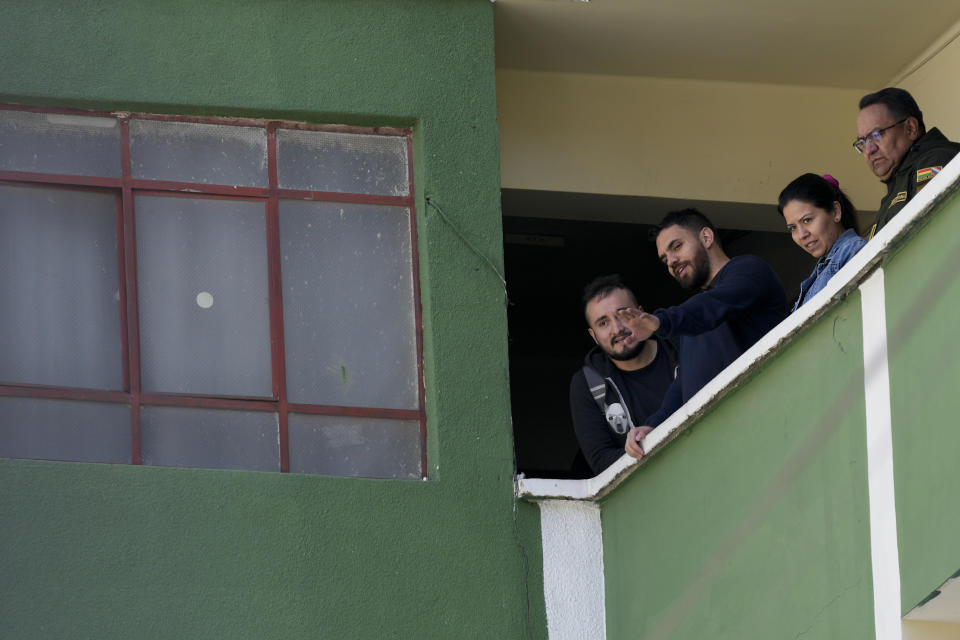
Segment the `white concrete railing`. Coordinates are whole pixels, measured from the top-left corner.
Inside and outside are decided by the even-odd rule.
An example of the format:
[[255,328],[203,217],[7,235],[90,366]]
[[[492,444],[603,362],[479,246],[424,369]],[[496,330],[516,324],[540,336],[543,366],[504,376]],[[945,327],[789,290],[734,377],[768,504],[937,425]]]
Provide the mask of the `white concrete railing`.
[[680,408],[646,437],[643,444],[647,455],[639,462],[626,454],[597,476],[583,480],[573,480],[517,477],[515,491],[518,498],[533,501],[554,499],[596,501],[606,495],[633,473],[641,464],[659,451],[692,424],[726,394],[737,387],[751,372],[797,333],[824,313],[833,303],[861,285],[908,232],[926,218],[937,205],[960,189],[960,156],[953,160],[934,178],[831,279],[825,288],[783,321],[727,367]]

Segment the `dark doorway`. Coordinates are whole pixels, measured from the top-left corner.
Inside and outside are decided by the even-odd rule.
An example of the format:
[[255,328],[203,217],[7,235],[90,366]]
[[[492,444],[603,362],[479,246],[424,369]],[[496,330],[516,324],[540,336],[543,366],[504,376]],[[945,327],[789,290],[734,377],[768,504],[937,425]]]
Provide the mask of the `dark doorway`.
[[[505,214],[518,213],[516,196],[504,190],[504,218],[505,264],[510,302],[508,310],[511,395],[517,469],[528,476],[564,478],[593,476],[586,467],[573,465],[579,451],[569,415],[568,395],[571,375],[583,365],[583,357],[593,344],[586,330],[581,301],[582,287],[599,274],[619,273],[636,294],[641,305],[648,310],[680,303],[689,295],[674,282],[656,256],[653,224],[559,219]],[[786,232],[721,229],[720,239],[730,255],[757,254],[771,263],[783,282],[789,299],[811,267],[811,260],[793,244]],[[661,207],[657,219],[671,209]],[[710,210],[704,206],[701,210],[710,216]]]

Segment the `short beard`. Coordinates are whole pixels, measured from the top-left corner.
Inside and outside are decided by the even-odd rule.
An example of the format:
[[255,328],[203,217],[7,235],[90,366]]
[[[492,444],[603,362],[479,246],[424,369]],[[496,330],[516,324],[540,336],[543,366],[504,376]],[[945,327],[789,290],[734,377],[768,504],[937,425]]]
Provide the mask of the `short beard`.
[[687,290],[701,290],[706,284],[709,277],[710,268],[709,259],[706,250],[700,247],[690,267],[692,274],[687,284],[680,282],[681,287]]
[[622,361],[627,361],[639,356],[646,344],[646,341],[641,341],[633,348],[624,352],[606,352],[608,356],[613,360]]

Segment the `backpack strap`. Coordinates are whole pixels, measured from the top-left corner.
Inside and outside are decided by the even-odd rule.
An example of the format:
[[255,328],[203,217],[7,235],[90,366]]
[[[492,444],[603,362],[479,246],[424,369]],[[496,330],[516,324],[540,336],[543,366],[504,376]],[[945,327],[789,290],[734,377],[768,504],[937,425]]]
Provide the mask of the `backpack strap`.
[[593,398],[604,412],[606,407],[605,401],[606,389],[606,384],[604,379],[595,368],[589,365],[584,365],[582,368],[587,385]]
[[[610,377],[604,378],[591,365],[584,365],[582,369],[589,390],[611,429],[618,435],[624,435],[634,424],[629,409],[614,381]],[[607,403],[608,392],[612,392],[615,401],[611,404]]]

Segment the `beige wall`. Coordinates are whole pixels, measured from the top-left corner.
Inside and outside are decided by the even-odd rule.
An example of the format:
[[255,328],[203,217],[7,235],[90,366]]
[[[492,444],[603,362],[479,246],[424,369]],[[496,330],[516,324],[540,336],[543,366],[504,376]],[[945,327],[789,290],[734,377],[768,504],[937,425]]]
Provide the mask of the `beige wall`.
[[928,127],[936,126],[952,140],[960,140],[960,82],[956,81],[960,73],[960,26],[959,21],[925,52],[914,61],[899,75],[891,80],[891,84],[903,87],[913,94],[924,114],[924,120]]
[[850,146],[855,133],[856,100],[866,91],[664,79],[498,70],[497,79],[501,141],[501,166],[503,187],[773,204],[780,190],[793,178],[807,171],[834,174],[861,210],[876,210],[883,188]]
[[903,640],[957,640],[960,636],[960,624],[941,622],[931,622],[904,620],[902,626],[903,636]]

